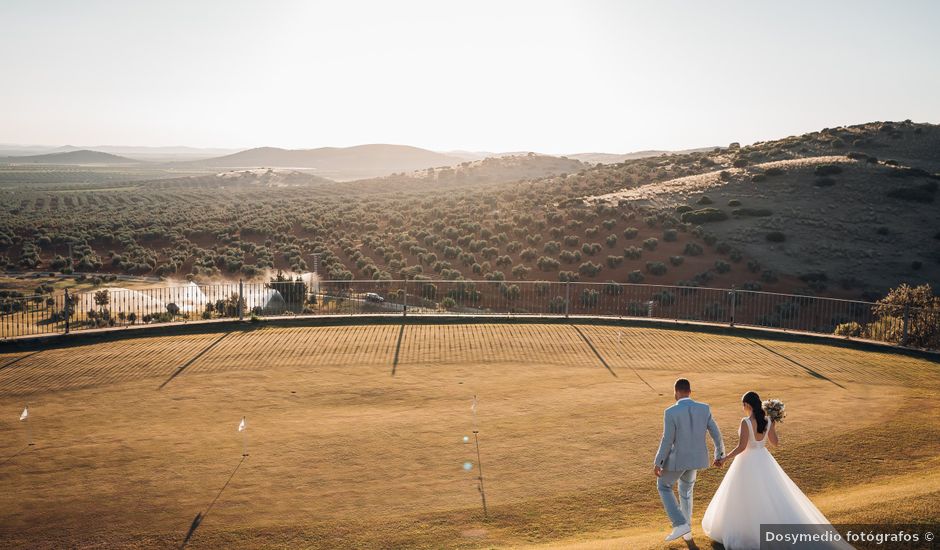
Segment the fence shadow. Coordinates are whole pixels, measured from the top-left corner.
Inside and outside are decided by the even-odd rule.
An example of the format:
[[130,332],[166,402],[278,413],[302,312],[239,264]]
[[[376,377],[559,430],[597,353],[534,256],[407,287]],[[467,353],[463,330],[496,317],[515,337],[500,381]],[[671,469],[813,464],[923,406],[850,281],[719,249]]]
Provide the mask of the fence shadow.
[[12,455],[9,456],[0,461],[0,467],[6,464],[29,449],[33,445],[24,445],[21,449]]
[[815,378],[829,382],[845,390],[844,386],[820,373],[775,350],[748,337],[745,337],[746,340],[783,359],[803,369],[811,376]]
[[401,323],[394,355],[391,376],[395,376],[399,362],[401,344],[403,339],[403,335],[405,327],[405,323]]
[[210,344],[191,359],[181,366],[175,371],[158,387],[158,390],[162,390],[165,386],[192,364],[208,352],[232,332],[226,332]]

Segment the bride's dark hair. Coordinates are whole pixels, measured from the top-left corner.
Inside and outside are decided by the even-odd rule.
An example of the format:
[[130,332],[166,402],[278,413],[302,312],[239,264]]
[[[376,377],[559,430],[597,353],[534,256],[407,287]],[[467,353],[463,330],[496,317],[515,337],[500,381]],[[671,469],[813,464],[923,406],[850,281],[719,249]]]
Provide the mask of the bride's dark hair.
[[768,424],[765,413],[762,407],[762,402],[759,396],[756,392],[750,391],[743,395],[742,402],[751,406],[754,415],[757,422],[757,433],[763,433],[766,429]]

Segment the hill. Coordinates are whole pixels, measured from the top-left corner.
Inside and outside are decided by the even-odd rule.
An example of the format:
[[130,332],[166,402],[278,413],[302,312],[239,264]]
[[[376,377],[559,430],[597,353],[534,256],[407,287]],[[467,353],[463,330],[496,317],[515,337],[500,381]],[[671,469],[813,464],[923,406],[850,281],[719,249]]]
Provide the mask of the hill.
[[453,166],[431,168],[353,182],[349,182],[345,188],[377,191],[390,189],[401,190],[439,189],[448,188],[463,188],[484,185],[490,185],[543,178],[548,176],[571,173],[586,169],[588,165],[572,159],[528,153],[515,156],[505,156],[489,157],[481,160],[465,161]]
[[463,159],[415,147],[401,145],[371,144],[343,148],[329,147],[313,149],[292,150],[269,147],[255,148],[224,156],[192,162],[198,166],[239,168],[244,167],[266,167],[312,169],[319,175],[337,180],[349,180],[382,176],[398,172],[405,172],[437,166],[448,166],[460,163]]
[[[692,174],[639,185],[588,198],[589,204],[627,202],[649,206],[661,215],[699,225],[719,241],[780,272],[796,275],[818,290],[831,286],[844,291],[869,287],[883,289],[902,281],[918,284],[940,281],[940,220],[936,202],[940,165],[940,131],[932,125],[875,123],[835,129],[739,148],[719,149],[705,155],[685,157],[668,166],[668,171],[682,171],[691,160],[697,169]],[[693,212],[711,209],[707,215]]]
[[597,152],[589,153],[565,154],[565,158],[574,159],[594,164],[615,164],[624,162],[628,160],[633,160],[666,155],[678,155],[712,150],[715,147],[708,147],[676,151],[662,150],[647,150],[621,154],[601,153]]
[[91,150],[70,150],[66,151],[35,155],[0,157],[0,163],[19,164],[75,165],[94,164],[136,164],[140,161],[104,152]]

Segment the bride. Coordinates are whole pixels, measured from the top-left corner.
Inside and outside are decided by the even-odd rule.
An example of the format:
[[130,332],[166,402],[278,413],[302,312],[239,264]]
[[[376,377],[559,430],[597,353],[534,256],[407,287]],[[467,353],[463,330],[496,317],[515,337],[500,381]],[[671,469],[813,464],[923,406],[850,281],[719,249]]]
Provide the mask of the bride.
[[[778,438],[774,423],[765,415],[760,398],[756,392],[746,392],[742,399],[744,412],[748,415],[742,419],[739,431],[740,440],[737,448],[716,463],[720,466],[736,457],[707,508],[702,521],[703,531],[715,541],[722,543],[727,550],[747,550],[760,548],[760,524],[813,524],[821,532],[831,529],[826,518],[787,475],[767,449],[767,442],[777,446]],[[851,548],[845,542],[816,547],[835,548]]]

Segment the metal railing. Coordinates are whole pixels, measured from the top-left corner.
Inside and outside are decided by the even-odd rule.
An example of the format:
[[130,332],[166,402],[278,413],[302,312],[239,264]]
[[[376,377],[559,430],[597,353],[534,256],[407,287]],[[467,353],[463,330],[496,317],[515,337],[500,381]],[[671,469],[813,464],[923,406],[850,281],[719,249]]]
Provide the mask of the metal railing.
[[265,283],[232,282],[130,289],[109,287],[51,295],[0,298],[0,338],[74,332],[99,328],[286,315],[405,315],[409,314],[587,316],[654,319],[748,326],[826,334],[935,348],[940,328],[940,311],[838,299],[745,290],[620,283],[556,282],[541,281],[391,280],[344,281],[291,280]]

